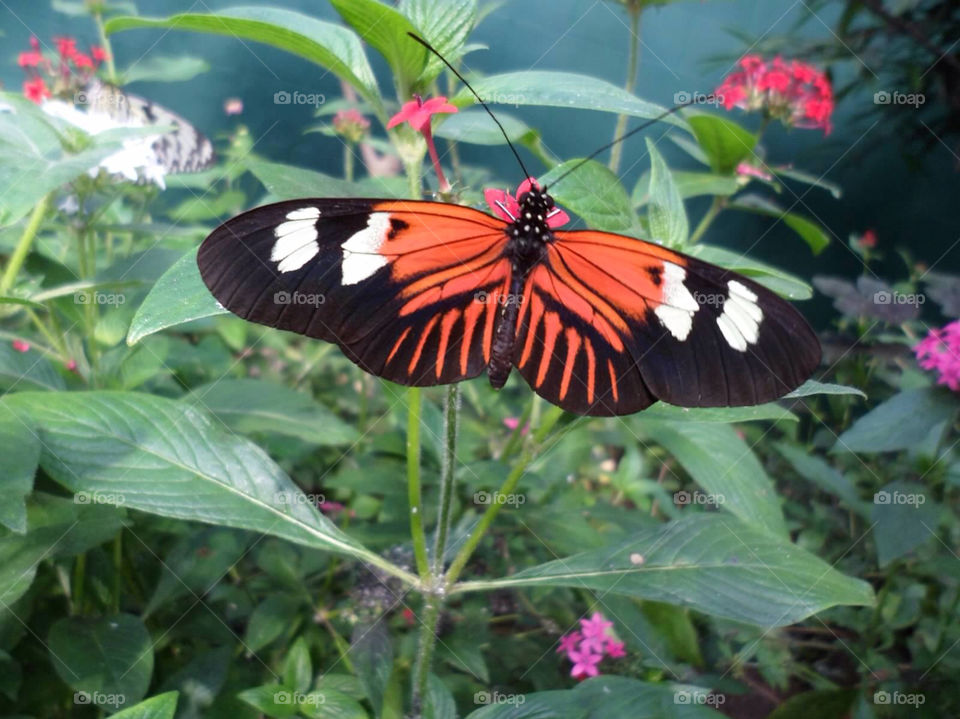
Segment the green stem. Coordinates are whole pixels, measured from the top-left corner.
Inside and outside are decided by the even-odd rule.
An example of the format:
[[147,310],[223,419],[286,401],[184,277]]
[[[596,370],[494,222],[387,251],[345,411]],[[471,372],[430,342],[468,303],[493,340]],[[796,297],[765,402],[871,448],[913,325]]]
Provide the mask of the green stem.
[[95,25],[96,24],[101,45],[106,52],[106,56],[107,80],[112,84],[117,84],[117,75],[113,52],[109,39],[105,32],[102,14],[98,12],[94,14]]
[[344,176],[346,181],[352,182],[354,178],[354,146],[350,143],[344,143]]
[[724,200],[719,196],[714,196],[710,207],[701,220],[692,234],[689,239],[689,244],[694,244],[700,240],[714,220],[724,207]]
[[450,384],[447,389],[444,421],[446,446],[441,477],[438,516],[433,557],[433,574],[435,582],[440,582],[444,566],[444,558],[448,538],[453,492],[460,396],[458,384]]
[[[523,453],[501,486],[496,497],[511,494],[525,473],[530,464],[534,460],[543,441],[563,414],[563,410],[553,406],[546,414],[542,422],[534,434],[532,442]],[[504,505],[504,502],[492,501],[453,561],[446,575],[445,584],[448,590],[456,581],[488,529]]]
[[51,195],[48,194],[36,205],[28,220],[27,224],[12,254],[0,280],[0,295],[6,295],[12,286],[31,248],[50,202]]
[[[635,89],[638,70],[640,21],[642,11],[642,7],[630,5],[628,9],[630,16],[630,29],[629,50],[627,72],[627,79],[625,85],[625,90],[632,94]],[[609,168],[615,175],[618,171],[623,151],[623,143],[618,143],[612,147],[609,163]],[[629,118],[626,114],[619,114],[617,121],[614,134],[614,141],[623,135]]]
[[412,716],[417,719],[422,716],[422,703],[427,691],[429,674],[433,651],[436,643],[436,632],[442,608],[442,599],[436,592],[424,593],[424,607],[416,661],[414,667],[412,693]]
[[419,388],[413,387],[408,390],[407,469],[411,535],[418,574],[423,582],[429,578],[429,568],[422,514],[423,512],[421,482],[420,443],[420,422],[421,392]]

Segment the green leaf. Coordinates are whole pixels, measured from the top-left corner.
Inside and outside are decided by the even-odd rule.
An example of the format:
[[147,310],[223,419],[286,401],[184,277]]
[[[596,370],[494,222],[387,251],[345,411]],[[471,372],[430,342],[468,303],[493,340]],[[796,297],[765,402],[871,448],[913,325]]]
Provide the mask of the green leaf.
[[717,116],[704,114],[688,118],[688,122],[699,145],[705,154],[712,169],[722,175],[732,175],[739,163],[751,156],[757,141],[757,136],[749,132],[730,120]]
[[283,594],[271,594],[253,610],[248,622],[244,639],[244,644],[250,652],[256,652],[268,645],[279,637],[290,627],[300,603],[296,598]]
[[194,320],[229,313],[216,300],[201,279],[197,262],[197,249],[189,251],[163,274],[150,291],[138,309],[131,322],[127,337],[127,345],[134,345],[145,337],[168,328]]
[[40,353],[32,349],[25,352],[20,352],[14,349],[9,341],[2,341],[0,345],[0,390],[6,392],[32,390],[47,390],[56,391],[65,389],[65,384],[63,379],[48,360]]
[[336,24],[319,20],[301,13],[274,7],[262,6],[258,7],[235,7],[213,14],[184,13],[164,18],[148,18],[132,16],[110,18],[104,26],[108,34],[135,28],[164,28],[212,33],[261,42],[289,51],[328,69],[338,77],[354,87],[382,115],[383,109],[375,78],[358,37],[353,32]]
[[733,423],[764,420],[786,420],[797,421],[797,417],[789,410],[775,403],[742,407],[696,408],[679,407],[662,402],[658,402],[636,417],[638,421],[655,420],[670,420],[674,421],[708,423],[712,422],[723,423]]
[[714,496],[718,507],[734,514],[746,523],[779,536],[786,536],[786,529],[779,501],[773,483],[749,447],[730,426],[702,423],[644,421],[641,414],[640,429],[649,437],[666,448],[704,490]]
[[86,698],[74,701],[115,709],[137,702],[147,693],[154,664],[153,643],[149,633],[140,618],[127,614],[118,614],[102,618],[72,617],[60,619],[51,627],[47,641],[51,662],[60,678]]
[[[433,135],[458,142],[492,146],[505,145],[506,142],[500,130],[487,113],[481,110],[468,109],[448,116],[433,130]],[[538,132],[516,117],[507,113],[497,112],[497,118],[503,126],[512,143],[530,144],[538,138]]]
[[286,719],[297,715],[302,706],[300,702],[295,702],[295,699],[305,699],[307,695],[301,695],[294,692],[289,688],[279,684],[271,684],[244,690],[237,695],[241,700],[255,708],[266,716],[276,719]]
[[751,278],[784,297],[794,300],[805,300],[813,297],[813,288],[807,283],[797,277],[772,266],[749,258],[740,253],[700,243],[687,249],[688,253],[703,260],[735,271]]
[[300,705],[300,713],[309,719],[368,719],[368,714],[356,700],[337,691],[315,691],[305,695]]
[[708,614],[760,626],[786,626],[835,605],[872,605],[873,591],[867,583],[841,574],[819,558],[773,534],[744,525],[733,518],[717,514],[702,514],[641,531],[617,545],[550,562],[499,580],[461,583],[454,591],[486,590],[503,587],[563,586],[625,595],[686,606]]
[[830,242],[830,236],[820,225],[800,215],[783,210],[779,205],[765,198],[751,194],[740,196],[728,206],[731,208],[772,217],[783,222],[806,242],[814,254],[819,254]]
[[792,445],[785,442],[776,442],[773,446],[793,467],[800,476],[814,484],[821,489],[843,500],[851,510],[863,517],[869,517],[871,507],[861,499],[854,485],[836,469],[830,465],[822,458],[809,452],[804,448]]
[[423,711],[424,719],[457,719],[458,715],[454,698],[449,689],[441,678],[430,672],[428,676],[427,692],[424,698],[424,706]]
[[820,188],[828,191],[836,199],[841,199],[842,195],[842,190],[840,186],[835,183],[825,180],[821,177],[816,176],[797,169],[786,167],[771,167],[773,173],[779,176],[795,180],[804,184]]
[[671,247],[682,248],[687,242],[689,231],[688,219],[683,201],[670,170],[651,139],[645,138],[651,162],[650,205],[648,211],[648,217],[651,239]]
[[[735,193],[740,189],[740,185],[735,177],[730,177],[708,172],[686,171],[672,170],[672,176],[676,187],[682,199],[704,195],[729,196]],[[632,193],[632,202],[635,207],[641,207],[650,201],[650,188],[651,176],[650,172],[645,172],[638,181]]]
[[305,692],[309,690],[313,677],[312,667],[308,645],[303,637],[299,637],[290,648],[284,661],[283,675],[284,685],[290,687],[299,692]]
[[177,707],[178,692],[168,692],[148,699],[112,715],[114,719],[174,719]]
[[605,165],[591,160],[556,185],[551,184],[569,169],[576,165],[581,160],[570,160],[554,167],[540,178],[540,184],[550,187],[550,191],[558,205],[577,214],[591,227],[608,231],[626,231],[636,226],[637,220],[626,192],[616,176]]
[[427,62],[427,49],[407,35],[418,30],[401,12],[376,0],[330,0],[331,4],[346,22],[371,46],[383,55],[392,69],[400,99],[406,100]]
[[171,57],[150,54],[141,58],[125,70],[121,71],[121,84],[125,85],[136,82],[176,82],[187,81],[209,70],[210,66],[205,59],[184,55]]
[[183,399],[213,414],[232,430],[242,433],[266,432],[292,436],[314,445],[343,445],[356,441],[359,435],[356,430],[342,421],[329,410],[306,395],[284,386],[249,378],[233,379],[227,378],[197,388]]
[[41,466],[52,478],[73,491],[97,492],[118,496],[121,505],[159,515],[245,529],[278,536],[303,545],[367,558],[382,565],[384,561],[359,545],[320,514],[295,485],[265,453],[249,441],[226,433],[206,415],[187,404],[146,394],[118,392],[81,392],[73,393],[21,393],[4,399],[16,413],[29,417],[39,431],[42,444]]
[[393,650],[385,622],[377,621],[372,624],[358,624],[353,631],[349,653],[350,659],[354,666],[355,672],[363,687],[366,695],[374,709],[376,715],[380,714],[393,666],[394,658]]
[[857,388],[831,383],[824,383],[813,380],[807,380],[803,385],[785,396],[785,399],[794,398],[799,398],[818,394],[831,395],[856,395],[866,399],[867,394]]
[[927,494],[923,485],[899,480],[884,486],[874,495],[871,516],[873,532],[879,566],[884,567],[936,536],[940,508]]
[[40,452],[40,443],[36,433],[7,407],[0,403],[0,447],[4,448],[0,454],[0,502],[0,523],[15,532],[22,534],[27,531],[27,514],[25,498],[32,491],[35,474],[39,464]]
[[956,414],[957,404],[953,394],[941,388],[926,387],[901,392],[882,403],[860,418],[838,438],[832,452],[875,453],[911,449],[923,444],[932,436],[941,436]]
[[[421,37],[428,41],[440,54],[450,62],[455,64],[464,54],[464,46],[477,21],[477,0],[403,0],[399,9],[416,27]],[[425,87],[436,78],[445,66],[439,58],[428,52],[426,65],[419,79],[419,84]]]
[[[524,71],[494,75],[470,81],[472,85],[482,99],[489,104],[529,105],[586,109],[622,114],[648,119],[653,119],[666,112],[666,108],[643,100],[617,86],[592,76],[554,71]],[[461,107],[476,103],[473,96],[465,87],[450,101]],[[675,114],[662,118],[664,122],[689,131],[687,121]]]
[[[368,195],[371,191],[359,183],[353,183],[310,170],[282,164],[251,159],[246,161],[246,166],[268,190],[273,195],[278,199],[297,199],[305,197],[350,197]],[[369,178],[375,183],[374,188],[381,197],[391,198],[403,196],[397,194],[386,178]]]

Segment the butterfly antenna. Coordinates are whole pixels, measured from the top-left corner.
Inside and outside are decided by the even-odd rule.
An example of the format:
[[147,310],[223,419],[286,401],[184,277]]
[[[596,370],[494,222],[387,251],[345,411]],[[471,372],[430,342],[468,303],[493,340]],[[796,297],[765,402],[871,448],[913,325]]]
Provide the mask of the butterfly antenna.
[[623,141],[653,124],[669,116],[690,105],[697,104],[696,100],[692,100],[679,104],[669,109],[657,116],[640,125],[601,147],[583,159],[552,182],[553,186],[557,185],[560,181],[606,150]]
[[526,178],[532,177],[526,168],[519,154],[513,144],[510,140],[503,126],[483,100],[467,81],[459,71],[425,40],[412,32],[407,32],[409,36],[422,45],[428,50],[439,58],[446,66],[464,85],[468,89],[491,118],[500,130],[519,164]]

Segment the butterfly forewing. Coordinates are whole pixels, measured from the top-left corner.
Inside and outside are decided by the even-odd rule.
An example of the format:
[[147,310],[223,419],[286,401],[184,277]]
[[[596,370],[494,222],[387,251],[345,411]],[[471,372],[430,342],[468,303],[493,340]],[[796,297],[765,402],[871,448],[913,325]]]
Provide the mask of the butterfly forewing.
[[252,321],[337,343],[351,359],[369,372],[402,384],[423,386],[457,381],[482,374],[489,360],[492,334],[500,302],[510,284],[511,265],[504,255],[506,241],[502,222],[479,211],[448,204],[410,201],[357,199],[305,199],[274,204],[245,213],[220,226],[202,245],[197,259],[204,282],[225,308]]

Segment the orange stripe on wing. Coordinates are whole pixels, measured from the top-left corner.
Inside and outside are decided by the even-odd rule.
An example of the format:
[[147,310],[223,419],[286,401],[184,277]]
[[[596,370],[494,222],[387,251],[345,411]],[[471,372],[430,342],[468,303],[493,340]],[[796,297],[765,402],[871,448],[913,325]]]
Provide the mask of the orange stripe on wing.
[[436,367],[436,377],[439,378],[442,373],[451,332],[453,326],[460,317],[461,313],[459,309],[452,309],[445,314],[441,323],[441,330]]
[[544,339],[544,347],[543,347],[535,385],[536,387],[540,387],[545,379],[549,365],[553,357],[557,337],[561,329],[561,323],[558,315],[553,312],[545,312],[544,317],[545,332]]
[[408,375],[412,375],[415,367],[419,362],[424,346],[433,328],[438,320],[438,316],[433,316],[428,322],[424,329],[408,368]]
[[400,347],[411,331],[411,327],[407,327],[402,333],[399,338],[395,343],[391,351],[388,356],[385,364],[389,364],[392,360],[398,351]]
[[567,393],[574,368],[577,354],[578,354],[581,342],[581,338],[579,334],[572,326],[565,331],[565,335],[567,347],[566,357],[564,365],[559,396],[561,400],[564,399]]
[[469,353],[473,340],[473,335],[476,327],[477,321],[484,308],[484,304],[474,299],[464,312],[464,330],[460,354],[460,366],[462,374],[466,374],[468,365]]
[[587,359],[587,400],[588,404],[593,404],[595,392],[595,356],[592,344],[589,339],[584,338],[584,349]]
[[543,314],[544,306],[540,298],[537,293],[531,291],[529,304],[530,306],[530,317],[528,326],[526,339],[519,364],[520,367],[524,366],[530,358],[538,326]]
[[618,386],[616,373],[612,361],[608,359],[607,364],[610,377],[612,395],[614,402],[618,402]]

